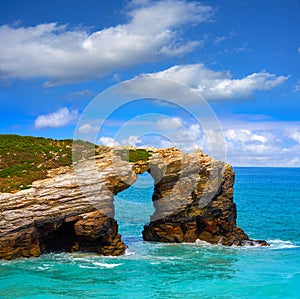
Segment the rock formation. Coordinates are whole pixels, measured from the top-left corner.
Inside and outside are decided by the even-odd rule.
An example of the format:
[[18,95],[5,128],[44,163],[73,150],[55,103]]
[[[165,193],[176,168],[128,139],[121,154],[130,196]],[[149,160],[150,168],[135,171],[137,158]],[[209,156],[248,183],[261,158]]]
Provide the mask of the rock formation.
[[153,204],[156,209],[149,224],[144,226],[143,237],[145,241],[172,242],[194,242],[198,239],[214,244],[233,245],[249,245],[253,244],[268,245],[265,241],[251,241],[243,230],[236,226],[236,208],[233,198],[234,173],[230,165],[213,159],[199,151],[191,154],[186,154],[174,148],[164,149],[105,148],[97,152],[89,158],[79,161],[72,167],[63,167],[50,171],[47,179],[34,182],[32,188],[14,193],[0,193],[0,258],[9,259],[38,256],[42,253],[53,251],[88,251],[106,255],[119,255],[125,252],[126,247],[118,233],[118,226],[114,216],[113,196],[127,188],[135,182],[138,174],[148,171],[154,180]]

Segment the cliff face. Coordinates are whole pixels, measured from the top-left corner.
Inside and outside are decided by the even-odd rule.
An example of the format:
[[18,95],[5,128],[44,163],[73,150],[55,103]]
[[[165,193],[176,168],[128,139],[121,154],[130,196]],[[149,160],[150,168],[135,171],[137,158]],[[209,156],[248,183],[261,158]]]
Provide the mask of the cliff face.
[[88,251],[106,255],[119,255],[125,252],[126,247],[118,233],[118,226],[114,216],[113,196],[127,188],[135,182],[138,174],[148,171],[154,180],[153,202],[155,209],[149,224],[144,227],[143,238],[148,241],[173,242],[193,242],[198,239],[215,244],[232,245],[249,245],[253,244],[268,245],[263,241],[252,241],[236,224],[236,208],[233,198],[234,173],[230,165],[215,160],[198,152],[191,154],[185,154],[176,149],[151,149],[143,150],[112,148],[79,162],[73,167],[63,167],[50,171],[47,179],[34,182],[32,188],[12,194],[0,192],[0,258],[5,259],[36,256],[48,251]]

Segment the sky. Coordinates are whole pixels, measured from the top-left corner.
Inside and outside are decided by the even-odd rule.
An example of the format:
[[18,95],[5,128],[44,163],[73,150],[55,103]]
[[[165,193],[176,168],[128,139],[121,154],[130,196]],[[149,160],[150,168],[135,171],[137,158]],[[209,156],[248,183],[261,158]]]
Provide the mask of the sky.
[[[267,166],[300,167],[300,0],[244,0],[194,1],[164,0],[160,1],[134,0],[130,1],[64,0],[41,1],[35,0],[11,0],[0,2],[0,134],[15,134],[47,137],[56,139],[71,138],[79,134],[81,138],[107,145],[155,146],[159,147],[176,146],[188,151],[198,148],[213,155],[219,149],[216,134],[221,132],[226,152],[223,159],[235,166]],[[120,99],[115,99],[110,90],[116,90],[116,86],[132,86],[132,82],[139,82],[140,100],[126,102],[120,94]],[[168,82],[178,82],[178,87],[167,89]],[[85,118],[88,110],[93,112],[93,118]],[[189,97],[183,95],[180,91],[198,95]],[[175,99],[168,103],[164,98]]]

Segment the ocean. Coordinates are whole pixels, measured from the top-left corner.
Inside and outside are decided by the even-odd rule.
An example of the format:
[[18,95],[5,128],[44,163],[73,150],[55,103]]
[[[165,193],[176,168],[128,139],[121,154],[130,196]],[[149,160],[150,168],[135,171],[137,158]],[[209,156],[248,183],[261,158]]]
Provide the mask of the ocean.
[[120,257],[104,257],[86,253],[57,253],[45,254],[38,258],[7,261],[0,261],[0,298],[29,298],[123,298],[220,298],[300,298],[300,169],[284,168],[235,168],[236,176],[234,199],[237,205],[238,215],[237,222],[252,239],[264,239],[271,243],[271,247],[227,247],[199,242],[191,244],[168,244],[144,242],[141,235],[143,225],[149,221],[149,216],[153,211],[151,200],[153,180],[147,175],[141,175],[136,184],[118,195],[115,200],[116,216],[123,239],[129,247],[125,255]]

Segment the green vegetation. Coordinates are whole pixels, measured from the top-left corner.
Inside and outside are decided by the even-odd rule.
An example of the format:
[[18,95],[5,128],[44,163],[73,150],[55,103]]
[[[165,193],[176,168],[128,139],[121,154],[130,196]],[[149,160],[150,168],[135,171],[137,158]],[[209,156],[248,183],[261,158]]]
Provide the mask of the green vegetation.
[[115,151],[115,154],[120,156],[123,161],[135,162],[140,161],[147,161],[151,156],[151,152],[145,149],[128,149],[130,150],[124,149],[119,149]]
[[151,157],[151,153],[148,151],[144,149],[135,149],[137,150],[130,149],[129,152],[129,162],[146,161]]
[[0,135],[0,192],[14,192],[30,188],[33,181],[44,179],[46,178],[49,169],[57,168],[63,166],[72,166],[72,147],[75,148],[74,155],[76,161],[89,157],[95,154],[96,147],[98,152],[106,149],[102,147],[97,147],[92,143],[80,140],[76,140],[73,147],[73,140],[69,139],[61,140],[56,140],[48,138],[12,135]]
[[[73,159],[76,161],[89,158],[96,154],[99,154],[109,150],[107,147],[101,146],[98,147],[91,143],[79,140],[74,142],[70,139],[62,140],[55,140],[47,138],[13,135],[4,135],[0,134],[0,192],[14,192],[30,188],[33,181],[47,178],[48,170],[64,166],[68,166],[72,165],[72,149],[76,151],[73,152]],[[119,149],[114,152],[121,156],[121,160],[132,162],[143,161],[147,161],[151,155],[151,152],[145,149]]]
[[[48,138],[12,135],[4,135],[0,134],[0,192],[15,192],[21,190],[30,188],[33,181],[46,178],[48,170],[64,166],[70,166],[72,163],[72,148],[73,142],[71,139],[61,140],[55,140]],[[75,142],[76,156],[77,160],[91,156],[91,152],[95,153],[95,145],[88,142],[78,140]]]
[[60,141],[47,138],[38,138],[29,136],[7,135],[0,135],[0,192],[13,192],[29,188],[34,180],[46,178],[47,170],[63,166],[71,165],[72,161],[72,140],[70,139]]

